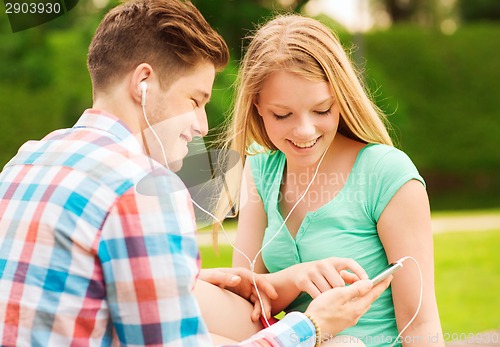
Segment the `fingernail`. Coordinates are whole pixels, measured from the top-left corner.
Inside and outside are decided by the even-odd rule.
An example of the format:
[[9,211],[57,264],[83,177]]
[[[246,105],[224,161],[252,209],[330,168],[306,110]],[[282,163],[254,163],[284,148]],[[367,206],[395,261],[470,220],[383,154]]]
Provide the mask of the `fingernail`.
[[239,277],[237,276],[232,276],[230,279],[231,282],[234,282],[238,281]]

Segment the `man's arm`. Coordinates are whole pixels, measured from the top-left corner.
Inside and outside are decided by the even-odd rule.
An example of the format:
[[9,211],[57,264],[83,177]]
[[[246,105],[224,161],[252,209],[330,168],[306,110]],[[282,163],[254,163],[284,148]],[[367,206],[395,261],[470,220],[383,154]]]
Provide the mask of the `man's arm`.
[[[121,344],[147,345],[165,345],[208,346],[212,345],[206,326],[201,317],[200,310],[192,290],[199,267],[198,251],[194,231],[194,218],[187,191],[171,189],[174,193],[169,195],[148,196],[140,195],[132,188],[116,201],[103,226],[98,252],[107,288],[107,300],[114,326]],[[288,317],[277,325],[261,332],[251,340],[242,342],[240,346],[298,346],[295,336],[314,336],[315,332],[312,324],[303,314],[296,314]],[[302,346],[314,346],[312,341]]]
[[211,342],[192,291],[196,275],[199,270],[199,257],[194,231],[195,226],[191,207],[187,191],[169,186],[177,184],[166,179],[163,183],[167,185],[156,195],[141,195],[133,188],[117,199],[103,226],[98,252],[104,276],[111,319],[121,344],[144,346],[152,345],[159,346],[183,345],[190,346],[210,346]]
[[[211,340],[192,291],[199,268],[199,257],[194,230],[194,217],[187,190],[169,189],[175,193],[155,196],[140,196],[133,187],[117,200],[104,223],[98,251],[107,291],[107,300],[113,324],[121,344],[168,346],[182,344],[188,346],[211,346]],[[323,293],[315,299],[306,312],[314,317],[324,333],[335,334],[356,322],[388,285],[387,279],[372,289],[368,281],[359,281],[348,287],[334,289]],[[303,313],[291,313],[279,322],[237,345],[246,347],[257,346],[314,346],[316,331],[312,322]]]

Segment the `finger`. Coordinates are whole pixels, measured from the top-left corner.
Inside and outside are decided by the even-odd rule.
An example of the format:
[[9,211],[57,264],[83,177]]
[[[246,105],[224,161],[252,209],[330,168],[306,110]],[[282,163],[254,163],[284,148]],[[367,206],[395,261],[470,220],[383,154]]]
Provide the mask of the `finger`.
[[222,288],[229,287],[234,287],[238,286],[241,282],[242,279],[239,276],[227,273],[222,273],[221,272],[218,286]]
[[238,285],[241,281],[241,277],[232,273],[224,271],[223,269],[204,269],[200,272],[199,279],[220,287],[224,287],[226,286],[233,287]]
[[372,297],[372,301],[376,300],[389,286],[393,278],[392,274],[385,279],[381,282],[374,286],[371,291],[366,295],[368,295]]
[[370,309],[372,303],[379,298],[382,293],[386,290],[389,285],[391,280],[392,280],[392,276],[390,276],[375,286],[370,290],[363,296],[357,297],[353,305],[357,305],[362,316]]
[[251,315],[251,320],[254,322],[258,321],[261,315],[261,308],[260,303],[257,299],[254,303],[253,308]]
[[324,270],[324,273],[315,272],[310,274],[310,280],[318,289],[322,293],[331,289],[335,287],[341,287],[345,285],[344,281],[334,269],[328,271]]
[[[387,289],[392,279],[392,276],[385,279],[375,286],[374,286],[365,293],[358,296],[356,300],[359,305],[364,306],[367,310],[374,301],[379,298],[382,293]],[[371,281],[362,280],[355,283],[350,287],[362,282],[367,282],[371,285]],[[360,290],[363,291],[363,288]]]
[[278,294],[272,284],[263,276],[255,275],[255,281],[259,289],[259,291],[263,292],[270,298],[274,300],[278,299]]
[[346,294],[346,298],[345,296],[346,301],[352,301],[353,299],[362,298],[366,296],[370,291],[373,287],[373,286],[370,280],[363,280],[365,279],[358,281],[347,287],[345,292]]
[[[264,306],[264,315],[268,318],[269,318],[271,314],[272,302],[270,298],[264,293],[260,293],[260,301],[256,292],[253,288],[253,292],[250,296],[251,302],[255,304],[259,304],[260,309],[260,313],[262,313],[262,306]],[[262,302],[262,304],[258,303]]]
[[355,282],[360,280],[359,276],[351,272],[345,270],[341,270],[340,272],[340,276],[341,276],[345,283],[349,284],[353,284]]
[[345,286],[345,282],[343,278],[341,276],[336,270],[337,269],[330,269],[329,271],[325,272],[325,274],[324,275],[330,286],[330,288],[338,287],[342,287]]
[[361,265],[358,264],[355,260],[348,258],[341,258],[343,259],[336,258],[332,258],[333,263],[334,261],[335,267],[338,271],[343,270],[349,270],[353,273],[357,275],[360,279],[369,279],[368,275]]
[[321,292],[316,286],[313,282],[309,281],[303,285],[302,291],[304,291],[308,293],[313,299],[320,295],[321,293]]

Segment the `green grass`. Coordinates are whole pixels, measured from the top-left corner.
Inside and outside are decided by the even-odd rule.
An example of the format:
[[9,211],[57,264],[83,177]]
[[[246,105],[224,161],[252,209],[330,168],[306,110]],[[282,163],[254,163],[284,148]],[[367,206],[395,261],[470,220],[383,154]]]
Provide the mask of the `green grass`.
[[[475,333],[500,327],[500,230],[484,232],[451,232],[434,235],[435,250],[436,292],[443,330],[449,336],[455,333]],[[204,267],[208,268],[213,267],[230,266],[232,251],[228,245],[220,245],[219,256],[216,255],[211,246],[202,246],[201,251]]]
[[462,210],[456,210],[436,211],[432,211],[432,218],[439,217],[462,217],[473,216],[471,217],[477,216],[500,215],[500,208],[486,208],[484,209]]
[[449,333],[473,333],[500,327],[500,230],[485,232],[468,232],[444,233],[435,236],[436,293],[444,332]]

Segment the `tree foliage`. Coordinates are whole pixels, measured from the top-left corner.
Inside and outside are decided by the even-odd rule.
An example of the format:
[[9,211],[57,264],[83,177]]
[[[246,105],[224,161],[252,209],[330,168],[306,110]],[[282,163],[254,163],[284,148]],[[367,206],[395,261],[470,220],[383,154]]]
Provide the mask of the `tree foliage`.
[[465,22],[488,21],[500,21],[500,1],[496,0],[459,0],[459,6],[461,17]]

